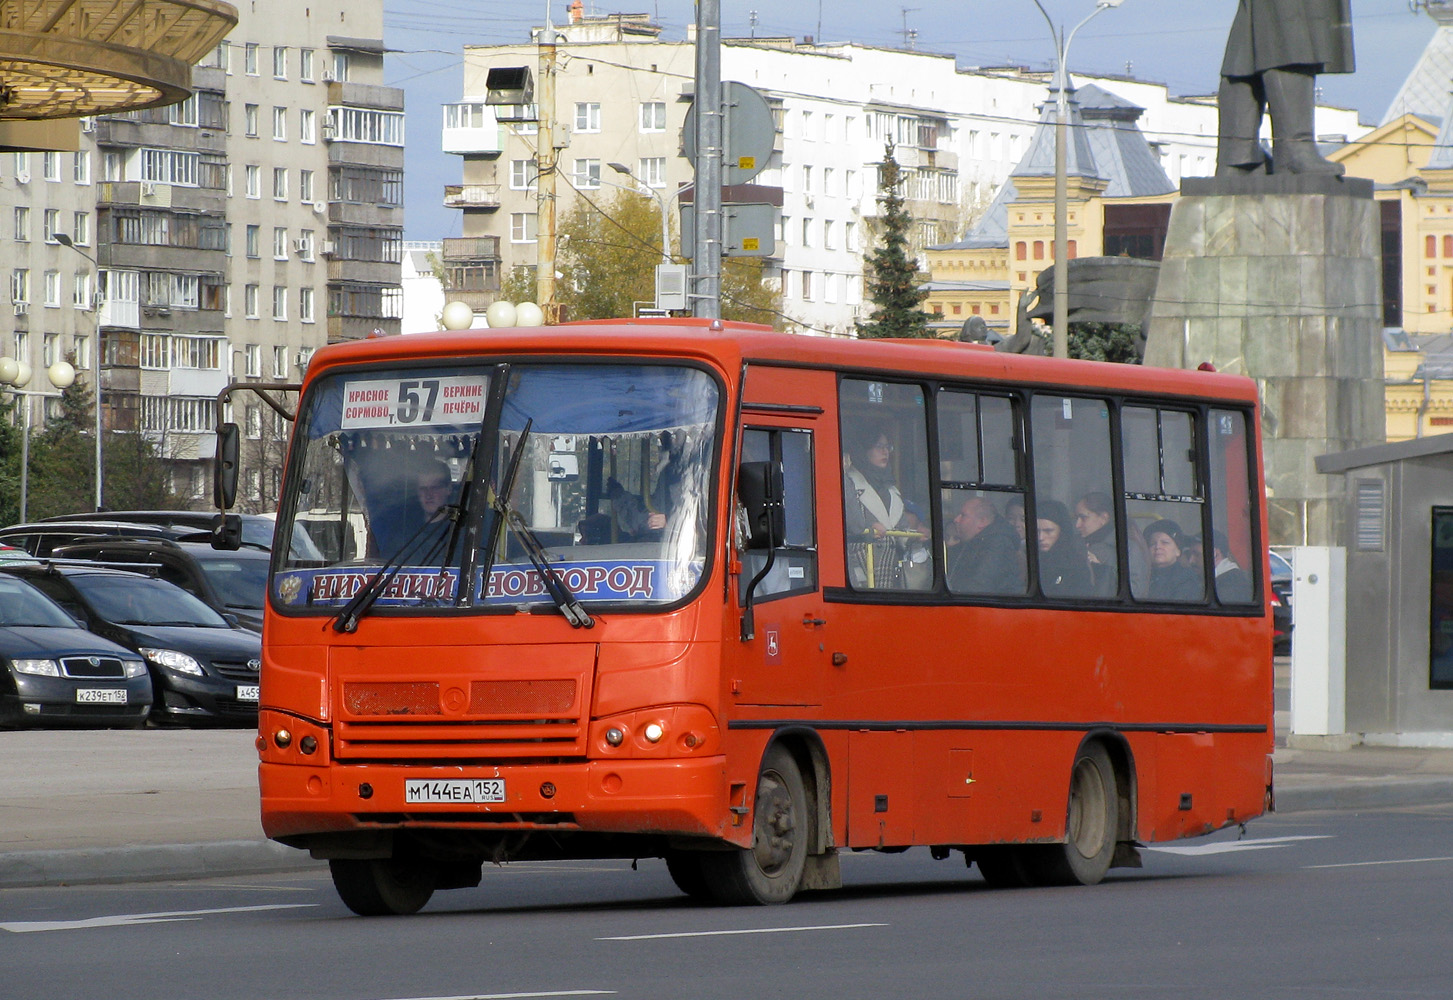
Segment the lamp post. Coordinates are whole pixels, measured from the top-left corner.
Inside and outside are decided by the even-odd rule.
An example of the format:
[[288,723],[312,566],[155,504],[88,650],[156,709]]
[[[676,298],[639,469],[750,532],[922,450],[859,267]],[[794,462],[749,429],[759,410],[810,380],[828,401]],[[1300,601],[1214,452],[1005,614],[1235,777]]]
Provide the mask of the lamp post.
[[1068,357],[1068,292],[1067,177],[1068,79],[1067,60],[1070,46],[1076,33],[1097,15],[1108,9],[1118,7],[1124,0],[1098,0],[1094,10],[1066,34],[1062,25],[1057,27],[1040,0],[1033,0],[1049,26],[1056,49],[1056,106],[1054,276],[1053,355],[1060,358]]
[[[95,328],[95,341],[92,346],[92,369],[94,392],[93,404],[95,445],[94,454],[95,496],[95,510],[103,510],[103,462],[101,356],[101,333],[99,316]],[[98,281],[100,268],[96,259],[78,247],[69,235],[62,233],[53,233],[52,238],[58,243],[73,250],[91,263],[96,270]]]
[[659,193],[633,174],[631,170],[625,164],[609,161],[608,165],[612,170],[629,178],[636,183],[637,187],[631,190],[640,190],[649,194],[657,200],[660,209],[661,231],[661,264],[671,264],[671,256],[669,248],[669,234],[667,210],[665,200]]
[[[22,523],[28,521],[28,466],[32,397],[56,398],[58,394],[23,390],[32,377],[31,367],[23,361],[5,357],[0,359],[0,385],[9,387],[10,391],[23,399],[23,421],[20,481],[19,518]],[[67,362],[62,360],[54,363],[46,369],[49,381],[58,389],[63,390],[73,384],[76,370]]]

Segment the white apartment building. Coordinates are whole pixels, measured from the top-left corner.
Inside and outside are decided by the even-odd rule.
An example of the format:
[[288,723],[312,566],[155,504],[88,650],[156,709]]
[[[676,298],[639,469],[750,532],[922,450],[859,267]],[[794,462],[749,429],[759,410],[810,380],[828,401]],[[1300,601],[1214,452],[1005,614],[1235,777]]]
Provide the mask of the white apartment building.
[[[279,0],[238,5],[239,25],[193,73],[193,95],[177,106],[99,117],[84,123],[79,152],[0,155],[0,238],[9,244],[11,309],[0,314],[0,353],[26,360],[35,371],[71,352],[85,374],[99,334],[103,417],[107,429],[148,433],[174,462],[174,488],[201,503],[209,494],[217,394],[231,378],[295,382],[317,346],[400,329],[404,121],[402,91],[383,87],[382,0],[315,2],[304,8]],[[244,466],[239,502],[249,509],[272,509],[280,473],[275,439],[270,410],[245,398],[234,415],[260,459]],[[69,234],[77,249],[61,246],[52,235]]]
[[[777,149],[754,183],[783,189],[777,245],[766,272],[782,287],[782,327],[803,332],[846,333],[871,309],[863,300],[863,262],[878,216],[876,168],[890,139],[907,176],[904,194],[919,225],[919,248],[960,238],[1025,154],[1049,91],[1050,76],[1017,67],[960,69],[953,57],[848,44],[800,45],[790,39],[729,39],[722,46],[722,78],[749,84],[766,96],[778,123]],[[562,177],[557,190],[557,216],[564,217],[580,192],[629,181],[608,169],[611,162],[622,163],[663,195],[692,180],[691,164],[679,155],[680,129],[693,88],[694,47],[688,42],[664,42],[644,15],[587,16],[560,28],[555,110]],[[484,102],[489,68],[524,65],[537,72],[539,49],[532,45],[465,47],[464,101],[445,108],[444,150],[463,155],[463,184],[446,189],[446,203],[463,210],[463,233],[490,257],[458,260],[503,271],[535,264],[537,196],[533,167],[535,125],[499,119]],[[1139,123],[1173,181],[1214,171],[1217,113],[1213,97],[1171,98],[1165,86],[1132,79],[1075,76],[1076,84],[1092,83],[1145,109]],[[1353,111],[1321,108],[1318,133],[1356,138],[1366,131]],[[474,288],[470,302],[481,312],[493,289]],[[446,265],[455,264],[446,240]]]

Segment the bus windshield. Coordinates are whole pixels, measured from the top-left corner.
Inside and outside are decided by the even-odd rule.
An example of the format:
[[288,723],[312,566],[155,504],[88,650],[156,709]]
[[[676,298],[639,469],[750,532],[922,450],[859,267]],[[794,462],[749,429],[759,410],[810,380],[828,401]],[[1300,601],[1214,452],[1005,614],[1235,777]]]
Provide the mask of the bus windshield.
[[[345,371],[322,376],[311,388],[298,414],[294,465],[280,509],[280,531],[298,525],[317,543],[322,559],[279,552],[272,593],[279,610],[333,614],[382,572],[387,583],[371,606],[376,611],[428,608],[439,614],[553,605],[549,584],[529,555],[544,556],[559,582],[580,602],[630,607],[670,605],[691,593],[703,573],[710,536],[710,477],[718,430],[719,389],[703,370],[671,365],[563,364],[484,364]],[[493,535],[493,551],[465,552],[470,514],[483,520],[478,545]],[[509,467],[515,466],[508,495],[496,498]],[[494,440],[477,449],[480,434],[496,427]]]

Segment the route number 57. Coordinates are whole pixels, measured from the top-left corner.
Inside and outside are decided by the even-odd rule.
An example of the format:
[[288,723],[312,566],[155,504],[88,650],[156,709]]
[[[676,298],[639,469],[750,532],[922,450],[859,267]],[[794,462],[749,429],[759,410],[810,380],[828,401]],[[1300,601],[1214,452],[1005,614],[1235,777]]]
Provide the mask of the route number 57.
[[432,420],[434,408],[439,395],[440,383],[436,378],[416,381],[403,381],[399,383],[398,400],[395,417],[398,423],[428,422]]

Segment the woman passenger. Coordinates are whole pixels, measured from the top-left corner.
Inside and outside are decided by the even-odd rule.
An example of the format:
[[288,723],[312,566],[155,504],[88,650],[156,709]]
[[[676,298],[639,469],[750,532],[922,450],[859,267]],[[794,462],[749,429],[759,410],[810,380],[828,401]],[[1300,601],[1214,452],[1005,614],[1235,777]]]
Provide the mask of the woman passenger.
[[1112,595],[1118,587],[1116,538],[1112,504],[1109,496],[1101,492],[1089,492],[1080,498],[1074,509],[1075,530],[1085,543],[1096,594]]
[[1181,557],[1187,538],[1175,521],[1163,518],[1148,526],[1143,533],[1149,547],[1151,572],[1147,597],[1153,600],[1182,601],[1201,601],[1204,590],[1202,575],[1181,562]]
[[1063,503],[1053,500],[1045,500],[1036,505],[1039,557],[1039,575],[1042,592],[1047,596],[1085,596],[1094,592],[1090,567],[1083,541],[1074,529],[1074,521]]
[[[905,533],[913,533],[923,538],[923,525],[918,516],[909,509],[898,487],[892,464],[894,445],[886,427],[871,427],[853,451],[844,472],[845,494],[844,513],[850,553],[850,569],[853,585],[863,587],[903,587],[903,563],[909,548],[904,543],[915,540]],[[871,554],[872,580],[867,576]]]

